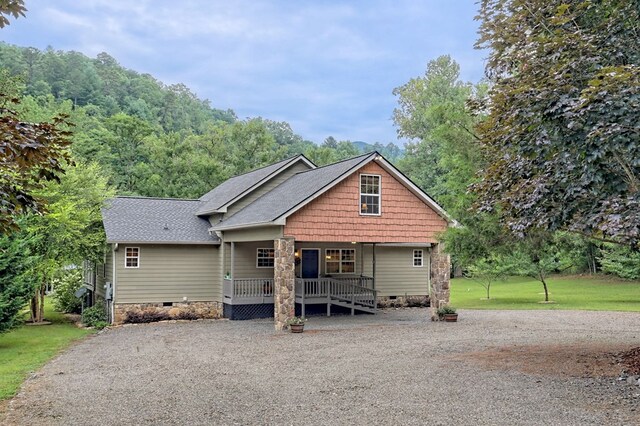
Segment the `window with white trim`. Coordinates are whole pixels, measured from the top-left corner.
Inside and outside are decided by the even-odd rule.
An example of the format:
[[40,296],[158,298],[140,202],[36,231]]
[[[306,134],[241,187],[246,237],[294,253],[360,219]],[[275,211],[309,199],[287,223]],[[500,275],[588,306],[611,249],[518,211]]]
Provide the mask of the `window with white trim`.
[[413,250],[413,266],[416,267],[423,267],[424,265],[424,254],[423,250],[419,249],[421,250]]
[[380,202],[381,194],[380,187],[381,177],[378,175],[360,174],[360,215],[380,215]]
[[355,273],[355,249],[325,249],[325,274],[351,274]]
[[273,268],[274,266],[275,250],[272,248],[257,248],[257,262],[256,264],[257,268]]
[[137,247],[125,247],[125,268],[138,268],[140,263],[140,249]]

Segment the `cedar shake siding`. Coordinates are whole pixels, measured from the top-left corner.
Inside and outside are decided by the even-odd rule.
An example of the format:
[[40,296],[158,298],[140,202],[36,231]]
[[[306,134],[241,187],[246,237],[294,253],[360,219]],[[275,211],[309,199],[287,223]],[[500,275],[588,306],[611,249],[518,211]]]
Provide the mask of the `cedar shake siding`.
[[[448,227],[445,220],[381,167],[372,161],[289,217],[284,228],[284,235],[293,237],[298,241],[324,241],[347,242],[355,241],[370,242],[380,242],[437,243],[437,235]],[[381,176],[381,214],[377,216],[360,215],[360,174],[372,174]]]

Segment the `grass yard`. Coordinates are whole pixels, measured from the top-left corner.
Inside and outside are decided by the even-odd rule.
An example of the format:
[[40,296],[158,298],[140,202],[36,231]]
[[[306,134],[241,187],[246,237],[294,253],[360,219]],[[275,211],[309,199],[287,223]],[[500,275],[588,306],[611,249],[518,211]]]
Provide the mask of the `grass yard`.
[[0,401],[13,397],[24,380],[31,372],[38,369],[62,350],[69,346],[72,342],[86,336],[94,331],[78,328],[61,314],[53,311],[51,304],[47,302],[45,306],[45,318],[54,323],[50,325],[38,326],[28,326],[24,325],[5,334],[0,334]]
[[491,287],[491,300],[486,300],[486,289],[475,281],[464,278],[453,279],[451,283],[451,304],[456,307],[470,309],[489,309],[522,310],[539,309],[617,311],[631,311],[640,312],[640,281],[625,281],[605,276],[552,276],[547,281],[550,295],[549,300],[556,302],[552,304],[544,304],[538,303],[544,300],[544,290],[541,283],[525,277],[512,277],[505,281],[493,283]]

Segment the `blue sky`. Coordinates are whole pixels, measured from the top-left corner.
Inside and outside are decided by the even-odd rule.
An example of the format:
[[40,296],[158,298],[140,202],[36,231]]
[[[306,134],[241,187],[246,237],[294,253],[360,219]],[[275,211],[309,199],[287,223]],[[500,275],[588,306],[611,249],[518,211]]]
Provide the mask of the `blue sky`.
[[462,79],[477,82],[483,75],[484,53],[473,49],[478,24],[473,19],[478,7],[472,0],[268,1],[239,1],[91,0],[26,0],[27,17],[15,20],[0,32],[3,41],[23,46],[79,51],[92,57],[105,50],[124,66],[151,75],[168,84],[182,82],[218,108],[235,110],[240,118],[260,116],[290,123],[296,133],[319,144],[330,134],[336,138],[372,142],[398,142],[391,118],[396,102],[391,90],[424,73],[427,61],[448,53],[461,65]]

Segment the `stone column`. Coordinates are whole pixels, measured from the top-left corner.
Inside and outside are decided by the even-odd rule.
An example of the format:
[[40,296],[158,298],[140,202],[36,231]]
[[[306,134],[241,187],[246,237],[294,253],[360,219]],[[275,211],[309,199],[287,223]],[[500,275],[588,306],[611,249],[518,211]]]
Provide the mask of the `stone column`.
[[450,256],[443,252],[444,248],[443,244],[436,244],[431,248],[430,255],[430,278],[431,282],[430,295],[431,316],[433,320],[438,319],[436,312],[439,307],[449,303],[450,293]]
[[274,240],[274,249],[275,253],[274,266],[274,313],[275,329],[279,331],[287,328],[287,320],[295,316],[295,275],[294,238],[281,238]]

